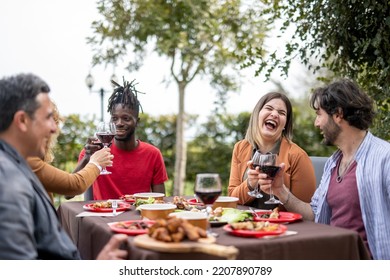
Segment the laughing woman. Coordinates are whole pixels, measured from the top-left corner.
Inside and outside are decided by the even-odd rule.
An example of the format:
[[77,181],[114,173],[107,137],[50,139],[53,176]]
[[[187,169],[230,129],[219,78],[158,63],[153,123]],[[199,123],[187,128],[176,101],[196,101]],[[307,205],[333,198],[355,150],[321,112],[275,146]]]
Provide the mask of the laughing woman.
[[284,184],[295,196],[306,202],[309,202],[315,190],[315,175],[313,166],[309,157],[305,151],[296,144],[292,142],[293,115],[291,102],[286,95],[276,92],[270,92],[265,95],[259,100],[254,109],[251,116],[245,138],[234,145],[231,163],[231,168],[228,191],[230,196],[239,197],[239,204],[255,207],[261,209],[272,209],[279,205],[265,204],[264,202],[269,199],[269,195],[265,193],[261,192],[263,197],[257,198],[250,195],[248,193],[259,187],[257,178],[259,171],[251,168],[251,159],[255,151],[258,150],[263,154],[272,153],[278,154],[277,166],[281,163],[285,163]]

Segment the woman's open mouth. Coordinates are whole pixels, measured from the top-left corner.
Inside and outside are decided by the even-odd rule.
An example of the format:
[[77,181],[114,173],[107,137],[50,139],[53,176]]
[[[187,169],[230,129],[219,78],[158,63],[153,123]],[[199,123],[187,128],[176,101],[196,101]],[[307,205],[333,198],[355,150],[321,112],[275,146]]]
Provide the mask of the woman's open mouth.
[[266,120],[264,124],[265,124],[265,125],[268,129],[273,130],[277,128],[277,123],[275,121],[271,120]]

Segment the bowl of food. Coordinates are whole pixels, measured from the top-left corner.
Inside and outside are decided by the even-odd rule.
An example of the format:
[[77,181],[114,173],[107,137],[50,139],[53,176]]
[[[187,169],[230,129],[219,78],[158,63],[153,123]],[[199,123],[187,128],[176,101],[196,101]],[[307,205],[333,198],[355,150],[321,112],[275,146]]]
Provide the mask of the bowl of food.
[[170,213],[169,216],[173,216],[181,219],[186,220],[191,224],[195,226],[199,227],[205,230],[207,229],[208,221],[207,213],[203,212],[198,212],[184,211],[180,211],[182,212],[178,212]]
[[218,207],[229,208],[237,208],[238,200],[238,198],[236,197],[224,196],[220,196],[214,203],[212,208],[214,209]]
[[164,193],[150,192],[145,192],[143,193],[136,193],[132,196],[137,200],[138,199],[145,199],[154,198],[156,200],[163,200],[165,196],[165,194]]
[[142,204],[136,209],[139,209],[142,217],[150,220],[163,219],[167,218],[169,214],[173,212],[177,207],[173,204]]

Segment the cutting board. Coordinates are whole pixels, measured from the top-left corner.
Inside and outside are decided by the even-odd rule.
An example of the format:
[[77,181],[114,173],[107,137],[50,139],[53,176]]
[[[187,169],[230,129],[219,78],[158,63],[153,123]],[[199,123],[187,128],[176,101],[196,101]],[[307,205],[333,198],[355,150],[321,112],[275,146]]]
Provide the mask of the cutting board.
[[136,246],[146,249],[152,250],[160,252],[177,253],[185,253],[198,252],[225,258],[231,260],[235,260],[240,250],[233,246],[227,246],[215,244],[215,237],[200,238],[197,242],[193,241],[184,241],[176,243],[172,242],[162,242],[150,237],[147,233],[142,235],[139,235],[134,238],[134,242]]

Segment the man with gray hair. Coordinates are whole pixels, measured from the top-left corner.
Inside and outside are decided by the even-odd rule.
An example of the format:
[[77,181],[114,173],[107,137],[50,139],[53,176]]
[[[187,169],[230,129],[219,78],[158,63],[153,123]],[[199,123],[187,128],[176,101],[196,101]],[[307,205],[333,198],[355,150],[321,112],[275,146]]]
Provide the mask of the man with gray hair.
[[[26,161],[26,157],[43,157],[45,153],[45,148],[52,134],[56,132],[57,127],[53,117],[53,109],[51,101],[48,95],[50,88],[42,79],[32,74],[21,74],[0,79],[0,216],[0,259],[81,259],[78,250],[60,224],[55,210],[46,191],[39,180],[30,168]],[[127,251],[119,250],[119,246],[128,236],[116,235],[108,242],[99,255],[97,259],[121,259],[127,256]]]

